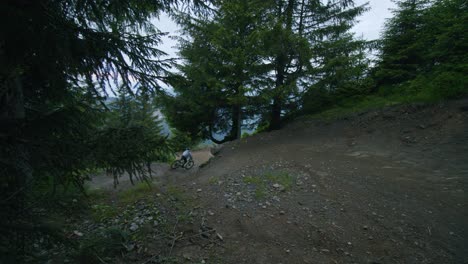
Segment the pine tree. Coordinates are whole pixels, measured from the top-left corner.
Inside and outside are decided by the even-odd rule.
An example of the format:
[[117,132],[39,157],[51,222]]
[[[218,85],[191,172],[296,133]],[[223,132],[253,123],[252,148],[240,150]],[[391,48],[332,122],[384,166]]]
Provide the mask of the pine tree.
[[375,74],[378,85],[390,84],[394,84],[413,79],[422,71],[422,66],[426,58],[424,55],[427,44],[421,36],[420,32],[425,22],[424,13],[430,2],[429,0],[407,0],[396,2],[397,8],[394,12],[394,17],[388,20],[385,26],[385,30],[382,37],[382,47],[380,57],[378,64],[378,69]]
[[282,115],[286,113],[297,109],[298,102],[301,98],[300,93],[304,91],[303,83],[312,80],[322,78],[314,68],[323,67],[324,58],[333,59],[329,55],[318,53],[320,46],[332,41],[349,30],[355,18],[366,10],[366,6],[354,6],[354,1],[346,0],[338,0],[325,2],[312,0],[288,0],[286,1],[272,1],[276,4],[271,8],[272,29],[270,34],[271,44],[267,51],[266,60],[270,62],[272,72],[271,79],[274,83],[271,93],[272,103],[269,123],[270,129],[276,129],[280,127]]
[[[47,195],[44,190],[37,191],[37,186],[53,186],[50,191],[55,192],[57,186],[74,186],[81,188],[89,170],[102,165],[98,163],[95,143],[100,143],[94,140],[102,125],[106,108],[103,103],[110,88],[122,85],[129,93],[150,94],[160,91],[160,83],[167,79],[169,62],[159,59],[163,53],[156,48],[163,34],[149,21],[163,10],[170,11],[177,4],[193,5],[192,1],[155,1],[151,0],[123,1],[48,0],[28,1],[5,0],[0,3],[0,161],[2,219],[1,262],[21,264],[26,257],[34,258],[32,242],[36,235],[47,231],[41,224],[37,209],[46,205],[40,203]],[[203,4],[203,1],[195,1],[193,4]],[[139,87],[133,86],[138,81]]]
[[[176,93],[176,97],[168,98],[166,105],[166,113],[172,125],[180,130],[190,132],[191,135],[210,139],[217,143],[240,138],[243,120],[246,116],[245,108],[248,102],[255,92],[254,82],[259,66],[258,33],[262,16],[263,1],[218,1],[216,8],[216,12],[208,21],[200,18],[184,17],[181,21],[188,39],[182,42],[180,53],[185,63],[179,67],[183,75],[175,79],[173,85]],[[221,139],[216,139],[215,134],[227,135]]]
[[397,2],[398,7],[393,18],[389,20],[386,26],[382,41],[381,52],[375,74],[377,84],[381,86],[389,86],[389,90],[426,100],[439,100],[445,98],[456,98],[468,92],[466,73],[468,57],[465,52],[468,47],[466,43],[467,33],[465,26],[468,21],[466,1],[460,0],[438,1],[411,0]]

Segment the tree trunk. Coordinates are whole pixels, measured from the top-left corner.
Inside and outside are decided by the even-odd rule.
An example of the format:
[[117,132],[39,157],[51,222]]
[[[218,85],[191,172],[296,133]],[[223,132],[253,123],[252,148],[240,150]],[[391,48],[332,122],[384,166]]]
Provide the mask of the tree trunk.
[[276,80],[274,92],[270,119],[269,130],[276,130],[280,128],[281,123],[282,99],[282,95],[284,87],[285,74],[286,60],[286,55],[283,51],[277,56],[276,63]]
[[[27,215],[29,212],[24,209],[28,206],[26,198],[26,193],[32,180],[33,170],[30,161],[30,150],[25,142],[21,137],[21,126],[25,119],[25,108],[23,88],[21,77],[17,76],[14,79],[7,81],[6,86],[7,90],[0,99],[1,108],[0,121],[0,126],[4,129],[6,138],[8,138],[7,148],[6,152],[9,156],[5,157],[7,166],[4,171],[3,179],[4,183],[2,196],[7,198],[3,200],[3,210],[8,219],[4,224],[10,224],[9,221],[16,221],[20,218],[26,221],[30,220]],[[5,235],[10,243],[9,248],[11,255],[15,259],[20,259],[25,253],[25,239],[28,235],[21,228],[30,223],[21,221],[20,228],[9,230],[9,233]]]
[[[273,99],[270,119],[269,130],[275,130],[281,128],[281,116],[283,101],[284,87],[286,76],[286,69],[289,59],[286,50],[288,44],[286,40],[282,40],[285,45],[284,49],[280,51],[277,55],[275,63],[276,71],[276,80],[275,87],[273,95]],[[284,16],[285,29],[288,34],[292,31],[293,16],[294,12],[295,0],[288,0]],[[278,7],[281,9],[281,6]]]
[[280,128],[281,124],[281,105],[282,103],[280,97],[274,97],[273,100],[271,116],[269,128],[269,130],[276,130]]
[[[24,96],[22,83],[20,77],[16,77],[10,85],[11,94],[7,94],[4,99],[6,107],[5,111],[2,116],[0,122],[5,122],[8,126],[12,126],[8,133],[15,133],[10,136],[19,136],[16,132],[25,118]],[[25,187],[26,183],[30,181],[32,177],[32,169],[30,163],[29,150],[23,141],[19,138],[15,138],[13,141],[13,151],[14,171],[13,176],[19,190]]]
[[231,133],[231,138],[234,139],[240,139],[241,137],[242,118],[241,117],[241,107],[240,105],[237,105],[233,106],[232,124]]

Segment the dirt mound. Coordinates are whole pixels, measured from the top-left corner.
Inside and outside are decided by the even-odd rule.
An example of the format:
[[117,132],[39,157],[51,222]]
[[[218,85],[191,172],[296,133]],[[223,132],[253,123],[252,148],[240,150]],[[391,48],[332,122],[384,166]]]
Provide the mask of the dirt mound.
[[304,119],[293,122],[281,130],[268,133],[262,133],[223,145],[214,158],[208,150],[193,153],[198,165],[210,160],[204,167],[189,171],[181,170],[171,171],[165,164],[155,164],[163,196],[166,189],[170,197],[171,186],[176,186],[192,201],[185,203],[193,223],[188,228],[175,224],[172,231],[176,235],[167,251],[181,263],[468,263],[468,217],[466,193],[468,182],[468,100],[432,105],[414,105],[393,107],[357,114],[331,122]]
[[468,184],[468,123],[467,100],[429,106],[417,105],[388,108],[359,114],[331,122],[308,120],[297,121],[278,131],[260,134],[227,144],[208,166],[200,170],[196,178],[191,178],[186,191],[192,190],[205,210],[211,212],[205,220],[224,236],[224,246],[208,251],[200,250],[191,254],[205,260],[209,256],[224,263],[464,263],[468,262],[467,225],[468,221],[466,191]]

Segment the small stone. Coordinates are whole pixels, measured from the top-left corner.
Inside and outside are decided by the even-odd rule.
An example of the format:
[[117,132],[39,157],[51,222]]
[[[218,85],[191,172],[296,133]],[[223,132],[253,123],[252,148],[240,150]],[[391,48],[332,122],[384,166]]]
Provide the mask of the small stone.
[[215,213],[210,210],[208,210],[208,215],[213,216]]
[[84,234],[76,230],[74,230],[73,233],[77,236],[82,237],[83,235]]
[[125,245],[126,250],[129,252],[134,250],[135,248],[135,244],[128,244],[130,245]]
[[241,192],[237,192],[236,195],[239,196],[241,195]]
[[286,188],[282,185],[277,183],[276,183],[272,185],[274,186],[273,187],[278,190],[281,191],[285,191]]
[[364,225],[363,228],[364,230],[368,230],[368,226],[366,225]]
[[202,192],[202,189],[197,189],[197,192]]
[[183,257],[187,260],[191,260],[191,255],[188,253],[183,253]]
[[331,251],[327,249],[321,249],[320,251],[323,253],[328,253]]
[[347,243],[350,247],[352,244],[351,242],[347,242]]
[[284,211],[280,211],[279,213],[280,215],[284,215],[286,213]]
[[139,227],[136,223],[132,223],[129,229],[132,231],[136,231]]
[[290,253],[290,250],[288,249],[284,250],[287,252],[285,253]]

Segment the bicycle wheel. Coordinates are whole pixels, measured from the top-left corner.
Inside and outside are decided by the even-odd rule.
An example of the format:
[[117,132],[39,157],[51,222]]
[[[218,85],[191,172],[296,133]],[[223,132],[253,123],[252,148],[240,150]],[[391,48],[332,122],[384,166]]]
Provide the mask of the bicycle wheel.
[[191,169],[194,165],[194,161],[193,160],[189,160],[185,165],[186,166],[184,166],[186,170],[187,170]]
[[182,166],[182,164],[181,160],[175,160],[171,165],[171,169],[175,169]]

